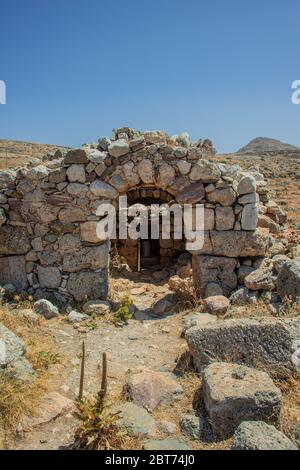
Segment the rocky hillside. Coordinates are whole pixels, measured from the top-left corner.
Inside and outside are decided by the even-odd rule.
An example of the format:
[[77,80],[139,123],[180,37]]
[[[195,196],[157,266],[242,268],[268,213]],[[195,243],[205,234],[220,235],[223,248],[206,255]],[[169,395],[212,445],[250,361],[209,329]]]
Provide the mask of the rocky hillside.
[[259,155],[271,153],[279,154],[283,153],[284,154],[300,154],[300,148],[294,146],[289,144],[284,143],[278,140],[263,137],[259,137],[252,140],[245,146],[238,150],[237,154],[252,154]]
[[10,168],[19,166],[33,158],[40,158],[44,155],[48,153],[54,153],[56,149],[63,147],[56,145],[42,144],[27,142],[8,140],[0,140],[0,169],[5,168]]

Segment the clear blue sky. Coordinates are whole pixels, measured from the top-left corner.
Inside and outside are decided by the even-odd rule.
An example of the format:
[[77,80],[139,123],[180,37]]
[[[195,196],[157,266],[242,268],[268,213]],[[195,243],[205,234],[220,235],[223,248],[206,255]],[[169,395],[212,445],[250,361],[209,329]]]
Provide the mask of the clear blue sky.
[[2,0],[0,6],[0,79],[7,82],[7,104],[0,107],[0,138],[32,141],[77,146],[111,133],[112,128],[125,125],[140,129],[163,129],[172,134],[188,131],[193,139],[211,137],[219,151],[234,151],[255,136],[273,137],[300,146],[300,107],[291,103],[291,83],[300,77],[300,0],[147,0]]

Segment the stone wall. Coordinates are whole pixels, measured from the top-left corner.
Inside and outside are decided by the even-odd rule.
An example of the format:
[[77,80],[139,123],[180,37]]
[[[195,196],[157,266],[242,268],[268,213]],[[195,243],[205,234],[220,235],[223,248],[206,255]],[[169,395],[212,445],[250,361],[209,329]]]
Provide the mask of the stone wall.
[[[207,291],[218,291],[228,295],[238,285],[241,266],[250,268],[267,254],[269,237],[267,206],[269,202],[265,182],[261,174],[256,171],[251,174],[242,172],[238,165],[228,166],[216,161],[212,143],[208,140],[191,143],[188,134],[172,137],[163,132],[139,132],[125,128],[116,130],[114,139],[102,138],[97,143],[69,151],[64,155],[59,151],[43,161],[33,161],[26,166],[15,170],[0,171],[0,284],[13,283],[19,291],[26,289],[37,298],[53,296],[58,302],[80,301],[107,297],[110,242],[96,238],[97,208],[102,201],[113,201],[116,206],[119,195],[135,191],[141,195],[141,191],[163,192],[180,204],[188,203],[205,205],[205,244],[201,251],[193,253],[193,267],[195,284],[200,295],[207,295]],[[256,230],[261,216],[266,217],[265,228]]]

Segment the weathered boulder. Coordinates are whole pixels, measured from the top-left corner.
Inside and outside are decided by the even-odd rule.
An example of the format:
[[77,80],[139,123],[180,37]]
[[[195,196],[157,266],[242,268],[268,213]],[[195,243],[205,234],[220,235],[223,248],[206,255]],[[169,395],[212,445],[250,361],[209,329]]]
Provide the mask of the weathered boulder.
[[90,187],[90,191],[96,196],[100,198],[114,199],[118,197],[118,192],[114,187],[109,184],[99,180],[96,180],[91,183]]
[[199,160],[193,167],[190,174],[190,179],[193,181],[201,181],[204,183],[214,183],[218,181],[221,176],[221,172],[216,164],[207,160],[202,159],[204,160]]
[[33,428],[50,422],[55,419],[59,417],[76,411],[76,407],[73,401],[67,398],[56,392],[50,392],[42,397],[35,415],[33,416],[24,417],[21,422],[22,428],[27,431]]
[[132,161],[129,161],[122,167],[124,178],[129,188],[130,187],[135,186],[139,184],[140,180],[140,178],[138,174],[137,169]]
[[257,204],[246,204],[243,209],[242,214],[241,222],[241,226],[243,230],[249,230],[251,231],[256,229],[258,220],[258,208]]
[[49,301],[45,299],[40,299],[34,303],[34,311],[38,314],[43,316],[44,318],[49,319],[53,318],[58,316],[59,314],[58,308],[55,306]]
[[206,292],[207,286],[212,283],[218,284],[221,288],[223,293],[228,296],[237,286],[237,276],[235,272],[237,262],[235,259],[218,256],[199,256],[195,255],[193,258],[193,270],[194,282],[196,290],[201,297],[205,296]]
[[272,270],[272,267],[265,266],[253,271],[245,277],[244,281],[247,288],[251,290],[273,290],[275,286],[274,281]]
[[109,182],[111,186],[112,186],[120,193],[122,193],[126,192],[128,188],[128,184],[127,183],[122,176],[118,175],[113,175]]
[[268,424],[262,421],[244,421],[239,425],[234,434],[234,441],[230,450],[298,450],[296,445],[281,432],[276,429],[275,426]]
[[0,258],[0,285],[13,284],[18,292],[26,289],[28,285],[26,270],[26,262],[24,256],[10,256],[6,257]]
[[280,231],[280,227],[276,222],[266,215],[264,214],[258,214],[257,223],[257,227],[265,228],[270,230],[271,233],[279,233]]
[[105,315],[105,314],[110,312],[111,308],[111,304],[107,301],[99,300],[89,300],[91,301],[85,303],[83,306],[83,311],[88,314]]
[[25,227],[15,227],[8,225],[0,227],[0,255],[12,255],[25,254],[31,249],[28,233]]
[[222,295],[215,295],[217,296],[207,297],[204,301],[204,305],[208,312],[209,313],[217,315],[222,315],[226,313],[230,305],[230,303],[229,299]]
[[240,181],[238,185],[237,190],[238,194],[241,195],[253,193],[257,192],[256,191],[256,181],[255,177],[250,174],[245,174]]
[[188,174],[190,171],[191,167],[191,163],[184,160],[180,160],[177,164],[178,169],[180,173],[184,176]]
[[[67,224],[75,222],[82,222],[86,221],[86,216],[84,212],[81,208],[74,205],[75,206],[68,206],[61,209],[59,213],[59,219],[63,224]],[[54,221],[57,218],[55,217]]]
[[243,305],[255,303],[257,302],[257,292],[255,291],[251,291],[247,288],[246,287],[242,287],[231,294],[230,299],[231,304],[236,305]]
[[61,279],[62,279],[60,270],[56,267],[47,266],[47,267],[42,266],[38,266],[37,268],[37,272],[40,285],[43,288],[57,289],[60,285],[61,283]]
[[[212,252],[216,256],[238,257],[259,256],[266,256],[269,244],[269,235],[258,230],[254,232],[240,231],[210,231],[210,241],[211,245],[205,245],[203,254],[211,254]],[[206,253],[204,252],[210,250],[210,252]]]
[[85,183],[86,180],[85,169],[84,165],[76,164],[72,164],[74,165],[69,166],[66,172],[68,179],[70,182],[74,182]]
[[129,153],[130,149],[129,145],[124,139],[120,139],[110,143],[108,146],[108,151],[111,156],[116,158],[120,157]]
[[109,248],[107,243],[102,243],[104,244],[94,247],[84,247],[79,250],[75,252],[65,254],[63,258],[63,262],[62,267],[63,271],[70,272],[77,272],[86,269],[94,269],[105,268],[108,266],[109,252]]
[[108,274],[106,270],[102,270],[98,272],[91,272],[85,271],[77,273],[71,273],[67,285],[67,289],[70,294],[79,302],[90,300],[97,298],[105,300],[107,298],[108,286]]
[[28,179],[33,180],[42,180],[48,177],[50,170],[46,167],[42,165],[38,165],[38,166],[32,168],[27,171],[26,176]]
[[157,183],[159,187],[165,189],[173,183],[175,178],[175,170],[172,166],[167,163],[162,163],[162,164],[159,168],[159,170],[157,178]]
[[216,230],[225,231],[234,229],[235,217],[232,207],[217,207],[215,213],[216,221],[215,226]]
[[116,423],[118,428],[126,431],[129,435],[134,436],[155,436],[156,432],[156,424],[154,418],[143,408],[133,403],[125,403],[114,408],[112,411],[118,413],[119,418]]
[[300,296],[300,263],[293,261],[285,262],[279,271],[277,279],[277,290],[281,298],[284,299],[285,297],[289,298],[293,301],[296,301]]
[[82,183],[75,182],[71,182],[73,183],[68,184],[67,188],[67,192],[72,196],[77,197],[83,197],[88,191],[88,186]]
[[291,260],[288,256],[278,254],[280,255],[276,255],[272,258],[273,270],[278,274],[283,266],[286,262],[290,262]]
[[102,240],[98,237],[97,232],[97,224],[99,224],[95,221],[87,221],[89,222],[82,223],[80,226],[80,233],[82,241],[92,243],[100,243]]
[[217,204],[215,203],[219,203],[224,207],[233,205],[236,199],[236,194],[234,190],[230,187],[226,188],[220,189],[216,189],[212,191],[207,194],[207,200],[212,203]]
[[191,184],[185,188],[181,191],[179,193],[176,198],[176,201],[180,204],[184,204],[188,203],[193,204],[199,202],[204,198],[205,194],[205,190],[204,186],[202,182],[197,182]]
[[154,182],[154,171],[153,166],[151,161],[149,160],[144,159],[138,163],[137,168],[138,173],[141,179],[144,183],[149,184]]
[[219,438],[223,439],[232,435],[241,422],[251,420],[262,420],[274,423],[278,422],[280,414],[281,404],[281,391],[273,382],[268,374],[259,370],[236,364],[217,362],[208,366],[203,373],[203,396],[206,409],[210,419],[210,423],[215,434]]
[[81,313],[74,310],[72,310],[68,315],[68,322],[74,324],[79,323],[83,321],[88,319],[89,318],[88,315],[84,314]]
[[212,359],[220,361],[229,361],[254,367],[258,364],[266,367],[274,372],[283,373],[287,371],[296,371],[299,364],[293,362],[293,355],[295,351],[295,342],[300,339],[300,318],[278,319],[267,317],[261,318],[234,319],[222,320],[208,324],[201,327],[196,326],[186,331],[185,335],[195,366],[198,371],[202,371],[205,366],[210,363]]
[[125,392],[132,401],[138,405],[143,407],[152,412],[160,403],[177,399],[181,396],[183,392],[182,388],[171,375],[172,374],[158,372],[146,369],[143,369],[139,371],[130,373],[124,387]]
[[104,162],[105,158],[107,157],[107,153],[96,149],[89,149],[88,152],[88,160],[96,164],[100,164],[100,163]]
[[64,158],[64,163],[65,165],[76,164],[81,164],[88,163],[88,159],[85,150],[81,149],[71,149],[73,150],[68,151]]

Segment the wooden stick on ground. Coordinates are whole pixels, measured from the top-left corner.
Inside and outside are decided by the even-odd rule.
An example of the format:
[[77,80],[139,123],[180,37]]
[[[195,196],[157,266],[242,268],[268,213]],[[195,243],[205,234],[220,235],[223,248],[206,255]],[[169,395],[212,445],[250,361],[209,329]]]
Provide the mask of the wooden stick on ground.
[[82,354],[81,363],[80,380],[79,391],[78,400],[81,401],[83,397],[84,378],[85,362],[85,343],[83,340],[82,345]]
[[100,408],[103,403],[103,399],[105,398],[107,391],[107,356],[105,352],[104,352],[102,356],[102,372],[101,387],[98,393],[97,407]]

